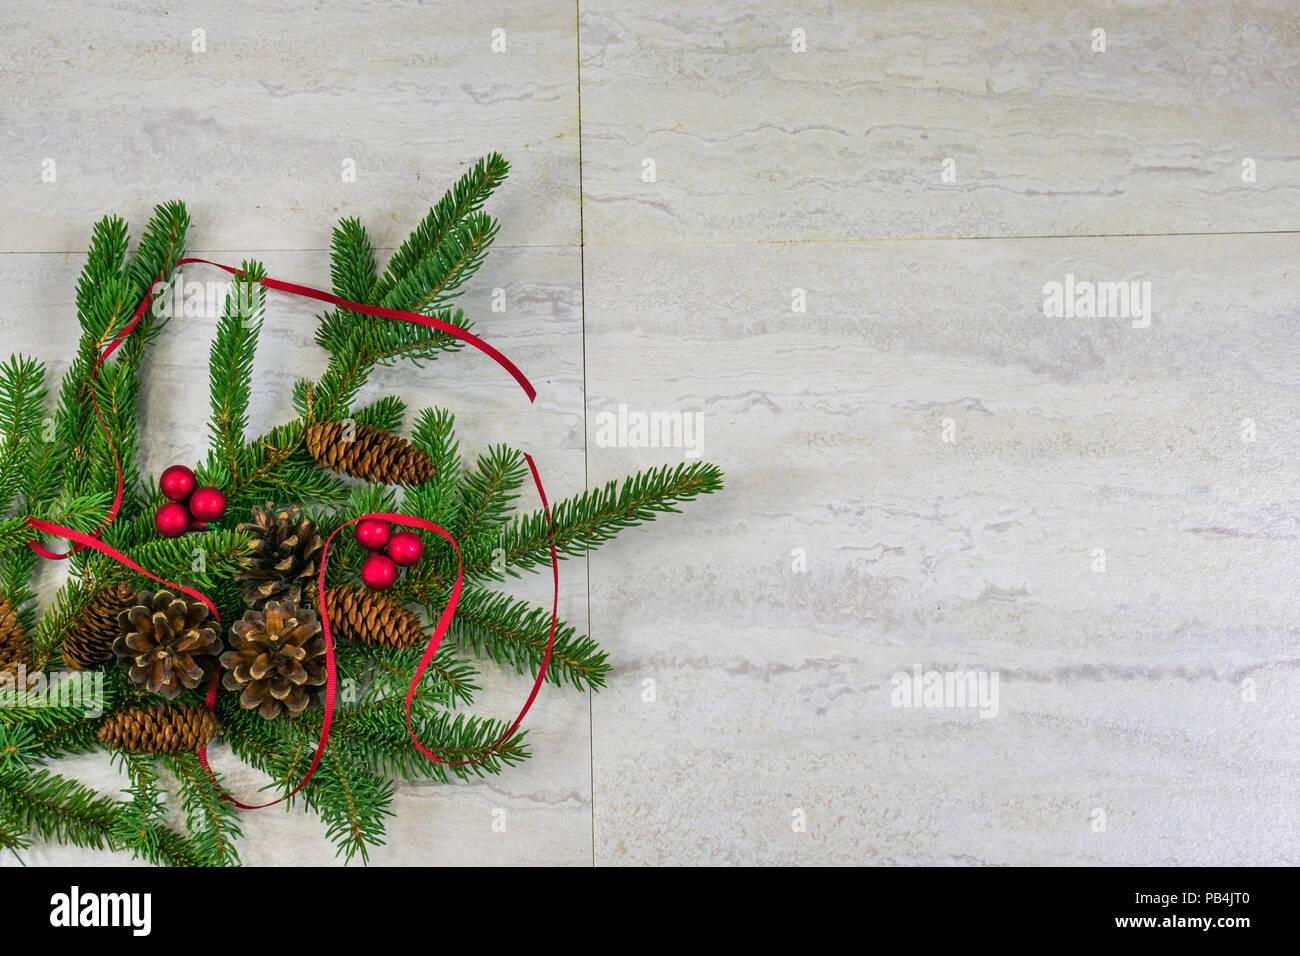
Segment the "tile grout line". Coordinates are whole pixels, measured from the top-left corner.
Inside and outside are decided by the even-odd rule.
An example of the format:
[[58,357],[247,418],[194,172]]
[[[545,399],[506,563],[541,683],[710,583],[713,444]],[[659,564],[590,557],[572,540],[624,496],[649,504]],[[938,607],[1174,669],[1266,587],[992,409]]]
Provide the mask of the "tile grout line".
[[[611,242],[602,244],[607,248],[659,248],[719,246],[807,245],[811,244],[844,245],[908,242],[947,242],[1104,239],[1119,238],[1202,238],[1244,236],[1279,236],[1300,235],[1300,229],[1275,229],[1269,230],[1174,231],[1168,232],[975,235],[929,236],[894,236],[806,238],[714,239],[682,241]],[[207,249],[199,247],[193,251],[211,254],[227,254],[253,255],[331,252],[331,247],[267,249]],[[85,254],[85,248],[61,250],[0,250],[0,256],[72,256]],[[495,249],[568,249],[576,246],[556,243],[496,245]],[[582,234],[582,175],[579,171],[580,239],[576,247],[582,252],[586,244]],[[375,252],[396,251],[396,247],[375,247]],[[580,101],[579,103],[579,141],[581,137]],[[581,161],[581,141],[578,154]]]
[[[873,235],[863,238],[721,239],[693,239],[676,242],[614,242],[598,243],[599,248],[672,248],[706,246],[873,246],[883,242],[1017,242],[1026,239],[1200,239],[1246,235],[1300,235],[1300,229],[1228,229],[1223,230],[1183,233],[1080,233],[1001,235]],[[330,252],[329,245],[315,248],[195,248],[194,252],[204,252],[209,255],[273,255],[300,252]],[[11,248],[0,252],[0,256],[65,256],[86,255],[86,248]],[[559,243],[526,243],[510,246],[494,245],[499,250],[510,248],[576,248],[580,253],[586,249],[586,239],[580,235],[576,246]],[[582,229],[582,172],[578,176],[578,232]],[[375,252],[394,252],[395,246],[376,246]],[[578,109],[578,136],[581,140],[581,103]],[[581,164],[582,142],[578,146],[578,160]]]
[[[577,130],[579,193],[580,325],[581,329],[584,439],[584,491],[590,488],[588,450],[586,337],[585,332],[585,235],[582,140],[581,76],[580,0],[575,0],[575,58],[577,89]],[[589,724],[589,782],[591,797],[591,863],[596,866],[594,754],[594,693],[591,689],[587,691]],[[590,552],[584,555],[587,581],[587,634],[592,632]]]

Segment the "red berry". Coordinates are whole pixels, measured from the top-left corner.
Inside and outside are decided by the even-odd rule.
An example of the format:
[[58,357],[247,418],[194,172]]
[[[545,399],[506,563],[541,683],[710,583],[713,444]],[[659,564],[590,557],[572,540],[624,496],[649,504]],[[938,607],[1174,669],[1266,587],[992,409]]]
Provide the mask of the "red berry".
[[380,551],[390,541],[391,527],[388,522],[377,518],[366,518],[354,525],[354,532],[357,542],[364,548],[371,551]]
[[159,508],[155,518],[155,525],[159,533],[168,538],[175,538],[184,534],[190,529],[191,517],[184,505],[178,502],[167,502]]
[[366,587],[376,591],[383,591],[393,586],[397,579],[397,567],[392,560],[381,554],[374,553],[368,556],[363,564],[361,572],[362,580]]
[[393,534],[387,545],[386,554],[396,565],[403,567],[410,567],[419,562],[423,555],[424,546],[420,537],[412,531],[404,530]]
[[197,485],[197,480],[193,470],[183,465],[173,465],[166,469],[160,477],[159,486],[164,496],[174,502],[183,502],[193,493]]
[[221,490],[214,487],[205,487],[195,490],[188,503],[190,513],[197,522],[211,522],[220,520],[225,515],[227,508],[227,500],[225,495]]

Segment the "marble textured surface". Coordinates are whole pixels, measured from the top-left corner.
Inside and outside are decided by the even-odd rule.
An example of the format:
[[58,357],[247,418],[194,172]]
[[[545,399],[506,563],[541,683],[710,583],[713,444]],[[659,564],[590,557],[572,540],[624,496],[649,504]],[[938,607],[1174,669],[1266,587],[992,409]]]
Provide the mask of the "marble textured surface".
[[[489,782],[400,788],[382,863],[721,864],[1192,864],[1300,862],[1298,507],[1300,323],[1293,266],[1300,253],[1300,22],[1287,0],[1114,3],[764,3],[700,0],[655,7],[610,1],[290,4],[251,19],[225,0],[201,4],[101,3],[10,5],[0,12],[0,162],[11,174],[0,207],[0,341],[60,364],[74,327],[73,288],[90,221],[110,210],[140,222],[153,202],[179,195],[195,215],[192,248],[227,262],[257,254],[278,277],[326,285],[328,231],[339,216],[356,214],[390,248],[467,161],[498,148],[515,168],[492,205],[504,229],[464,305],[540,386],[532,412],[484,361],[463,353],[424,373],[388,370],[372,387],[455,408],[468,450],[505,440],[542,449],[549,488],[569,493],[653,464],[685,460],[687,449],[612,447],[596,428],[604,411],[700,414],[703,456],[727,471],[727,491],[565,565],[561,611],[610,650],[616,673],[600,695],[546,691],[529,720],[536,759]],[[147,472],[200,454],[208,325],[158,344],[147,401]],[[891,676],[914,667],[998,674],[999,712],[893,707]],[[1044,316],[1045,284],[1081,280],[1151,283],[1151,320]],[[246,814],[246,862],[331,864],[314,817]],[[277,296],[264,341],[293,369],[319,368],[306,305]],[[490,673],[481,712],[510,712],[521,681]],[[272,387],[256,399],[257,428],[285,416],[288,397]],[[104,759],[85,757],[72,770],[107,790],[119,784]],[[28,862],[101,862],[107,857],[42,845]],[[507,315],[488,312],[495,287],[508,289]],[[489,828],[496,807],[510,814],[506,834]]]

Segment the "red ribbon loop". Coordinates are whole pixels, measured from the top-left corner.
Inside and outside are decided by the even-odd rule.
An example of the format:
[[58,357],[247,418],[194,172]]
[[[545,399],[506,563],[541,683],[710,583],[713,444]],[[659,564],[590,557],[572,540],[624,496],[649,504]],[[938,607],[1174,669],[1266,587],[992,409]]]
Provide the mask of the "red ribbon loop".
[[[325,577],[330,543],[341,530],[369,517],[437,533],[450,544],[458,559],[457,579],[433,632],[407,693],[405,707],[407,729],[417,749],[429,759],[444,765],[462,766],[480,762],[498,750],[517,730],[540,692],[552,654],[558,619],[558,554],[554,544],[552,513],[533,457],[524,453],[547,517],[553,575],[553,606],[547,646],[533,686],[518,716],[498,741],[480,755],[461,761],[444,761],[422,745],[410,724],[413,698],[452,621],[462,592],[464,569],[460,549],[453,536],[436,524],[416,517],[387,513],[366,514],[349,519],[329,536],[323,549],[318,584],[320,618],[326,647],[326,681],[324,711],[319,741],[307,772],[293,790],[268,803],[249,806],[224,793],[222,798],[243,809],[258,809],[276,805],[301,791],[319,768],[326,746],[335,709],[337,682],[333,645],[325,600]],[[37,540],[30,542],[30,548],[46,559],[61,560],[88,547],[145,576],[200,600],[221,623],[215,604],[202,592],[164,580],[148,571],[125,554],[98,539],[117,516],[125,492],[120,458],[98,404],[93,385],[100,367],[135,330],[164,278],[160,276],[153,284],[128,323],[101,352],[90,374],[91,396],[94,409],[113,456],[116,473],[115,499],[105,519],[91,535],[29,516],[28,525],[41,532],[73,541],[73,548],[62,555],[51,551]],[[357,303],[317,289],[264,277],[259,283],[268,288],[329,303],[357,313],[414,323],[440,330],[477,348],[508,371],[533,402],[537,393],[526,377],[503,353],[468,331],[431,316]],[[221,678],[220,665],[215,666],[204,705],[214,711]],[[243,270],[200,258],[182,258],[175,264],[205,263],[242,278]],[[198,752],[202,767],[212,776],[205,747]]]

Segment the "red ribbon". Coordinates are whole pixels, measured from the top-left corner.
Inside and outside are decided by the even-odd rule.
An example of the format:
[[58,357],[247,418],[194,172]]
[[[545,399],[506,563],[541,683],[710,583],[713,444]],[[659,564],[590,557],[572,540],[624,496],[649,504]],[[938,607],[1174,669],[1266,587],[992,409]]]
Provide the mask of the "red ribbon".
[[[216,607],[208,597],[199,591],[166,580],[148,571],[135,562],[127,555],[94,537],[67,527],[47,522],[30,516],[26,522],[38,531],[71,540],[77,544],[76,550],[90,548],[104,554],[125,566],[170,588],[184,592],[203,603],[219,623],[220,618]],[[57,559],[68,555],[55,555]]]
[[[461,594],[464,568],[459,545],[447,531],[432,522],[409,516],[386,513],[375,513],[352,518],[329,535],[322,553],[318,584],[320,617],[326,650],[326,686],[324,714],[319,741],[306,774],[294,789],[273,802],[256,805],[243,804],[228,794],[221,797],[243,809],[259,809],[276,805],[301,791],[317,770],[322,759],[334,713],[337,685],[333,646],[325,600],[325,576],[330,542],[344,528],[371,517],[436,533],[450,544],[459,560],[456,581],[408,690],[405,706],[407,732],[420,752],[436,763],[459,766],[480,762],[498,750],[517,730],[540,691],[552,654],[558,615],[558,555],[553,539],[550,544],[553,575],[553,611],[547,646],[531,692],[515,720],[497,742],[477,757],[460,761],[444,761],[423,746],[411,726],[410,714],[414,695],[452,621]],[[93,385],[100,367],[137,327],[164,277],[155,280],[129,322],[102,351],[92,369],[90,380],[93,407],[113,456],[116,473],[115,499],[105,519],[91,535],[29,516],[28,524],[40,532],[73,541],[73,548],[62,555],[50,551],[37,541],[29,542],[32,549],[47,559],[60,560],[89,547],[138,573],[191,596],[205,604],[219,624],[221,619],[213,602],[199,591],[164,580],[148,571],[121,552],[98,539],[117,516],[124,496],[124,481],[119,457],[110,431],[100,411]],[[430,316],[356,303],[324,291],[271,278],[258,280],[264,287],[334,304],[353,312],[418,324],[445,332],[479,349],[507,370],[533,402],[537,393],[523,373],[500,351],[466,330]],[[525,455],[553,535],[553,517],[533,457]],[[222,672],[218,664],[214,669],[204,706],[214,711]],[[241,278],[243,270],[200,258],[182,258],[175,266],[197,263],[210,265]],[[198,753],[202,767],[212,776],[204,746]]]

